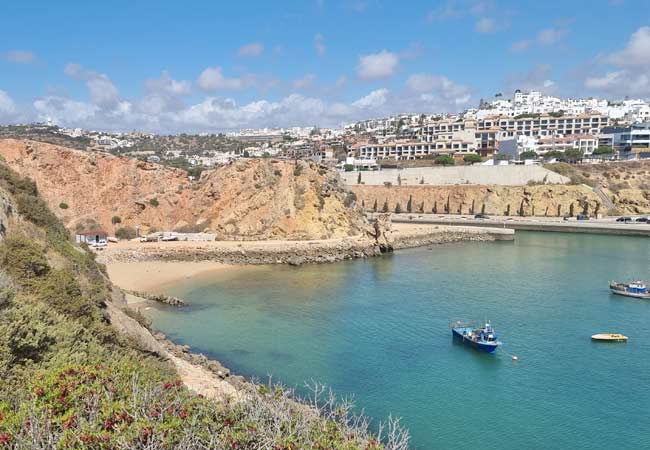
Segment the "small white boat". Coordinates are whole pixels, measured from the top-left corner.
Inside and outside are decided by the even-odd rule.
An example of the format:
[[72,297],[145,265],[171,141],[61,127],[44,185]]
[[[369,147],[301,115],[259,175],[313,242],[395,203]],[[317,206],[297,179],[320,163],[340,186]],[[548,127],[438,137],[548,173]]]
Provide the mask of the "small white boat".
[[616,333],[603,333],[601,334],[596,334],[591,336],[591,339],[595,341],[616,342],[626,342],[628,339],[628,337],[624,335]]

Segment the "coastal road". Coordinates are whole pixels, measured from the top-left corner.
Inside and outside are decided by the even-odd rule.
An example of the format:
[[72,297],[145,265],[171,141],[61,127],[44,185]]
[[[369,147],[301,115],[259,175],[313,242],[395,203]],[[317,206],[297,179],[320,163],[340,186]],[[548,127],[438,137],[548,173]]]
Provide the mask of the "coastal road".
[[465,226],[492,227],[529,231],[544,231],[601,234],[643,236],[650,236],[650,224],[642,223],[624,223],[616,222],[616,218],[608,218],[579,221],[573,218],[565,222],[562,218],[548,217],[532,217],[492,216],[488,219],[476,219],[470,215],[411,214],[391,214],[393,223],[411,223]]

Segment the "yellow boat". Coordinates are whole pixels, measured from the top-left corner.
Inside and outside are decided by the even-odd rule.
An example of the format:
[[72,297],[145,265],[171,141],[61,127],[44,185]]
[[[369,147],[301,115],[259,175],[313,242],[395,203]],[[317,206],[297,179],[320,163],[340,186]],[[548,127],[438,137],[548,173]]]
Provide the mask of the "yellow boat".
[[621,342],[626,342],[628,339],[628,337],[624,335],[615,333],[604,333],[602,334],[596,334],[591,336],[591,339],[595,341]]

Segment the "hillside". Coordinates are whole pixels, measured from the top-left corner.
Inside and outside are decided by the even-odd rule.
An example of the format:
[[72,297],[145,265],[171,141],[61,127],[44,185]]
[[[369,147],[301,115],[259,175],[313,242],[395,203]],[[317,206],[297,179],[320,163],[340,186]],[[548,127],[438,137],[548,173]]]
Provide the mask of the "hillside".
[[[38,194],[34,182],[17,175],[0,162],[0,447],[15,449],[205,449],[248,448],[271,449],[371,449],[406,450],[408,438],[394,421],[386,430],[391,434],[384,443],[369,432],[366,420],[354,421],[349,418],[350,405],[339,403],[317,394],[308,405],[297,403],[289,390],[280,387],[195,379],[208,376],[201,368],[162,349],[142,323],[145,319],[124,306],[123,293],[109,283],[104,267],[95,263],[93,253],[74,245],[62,223],[52,214]],[[225,391],[219,383],[231,386]]]
[[650,213],[650,161],[631,161],[627,162],[610,162],[599,164],[571,165],[566,163],[547,165],[547,169],[555,171],[572,179],[573,183],[582,183],[592,186],[601,186],[618,210],[623,213],[640,214]]
[[121,158],[102,153],[84,152],[39,142],[7,139],[0,141],[0,154],[10,167],[22,175],[32,178],[49,206],[69,229],[101,227],[111,232],[121,227],[140,227],[143,232],[155,230],[202,231],[216,232],[221,239],[271,239],[275,238],[314,239],[352,236],[359,233],[365,224],[362,214],[350,207],[355,202],[339,182],[337,174],[310,163],[302,162],[294,163],[270,159],[246,160],[218,169],[204,172],[198,181],[189,181],[185,171],[125,158]]

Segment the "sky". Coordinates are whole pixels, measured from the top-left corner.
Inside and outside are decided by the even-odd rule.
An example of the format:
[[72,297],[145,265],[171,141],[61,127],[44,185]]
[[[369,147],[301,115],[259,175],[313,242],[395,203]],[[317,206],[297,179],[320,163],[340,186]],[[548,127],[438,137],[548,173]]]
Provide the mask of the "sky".
[[492,99],[498,92],[509,98],[515,89],[538,90],[551,95],[578,97],[594,96],[611,99],[650,98],[650,0],[474,0],[406,1],[370,0],[239,1],[89,1],[85,0],[12,2],[5,0],[0,17],[0,124],[50,120],[62,126],[112,131],[142,130],[162,133],[227,131],[243,128],[313,126],[329,127],[389,114],[458,112],[478,105],[480,99]]

